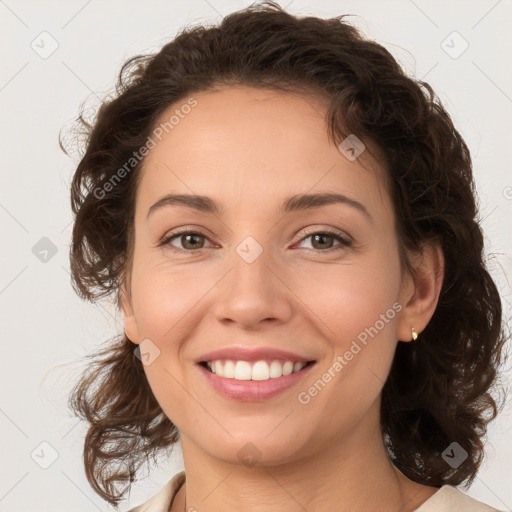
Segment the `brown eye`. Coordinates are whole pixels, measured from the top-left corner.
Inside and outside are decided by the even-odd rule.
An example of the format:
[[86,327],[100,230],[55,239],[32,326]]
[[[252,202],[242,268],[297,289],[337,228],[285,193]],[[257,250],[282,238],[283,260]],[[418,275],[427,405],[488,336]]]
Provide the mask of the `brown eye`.
[[[304,237],[301,241],[301,243],[309,239],[311,240],[311,248],[306,247],[306,249],[313,250],[316,252],[328,252],[343,249],[351,245],[351,240],[347,237],[340,234],[340,233],[328,231],[324,231],[320,232],[314,232]],[[337,244],[333,243],[337,240]]]
[[[206,236],[200,233],[193,231],[184,231],[176,233],[170,235],[163,240],[160,245],[165,246],[170,246],[173,250],[182,251],[189,251],[187,252],[197,251],[205,248],[204,242],[207,238]],[[181,243],[181,247],[177,246],[172,243],[176,239]]]
[[[194,234],[186,234],[180,236],[180,240],[184,248],[189,249],[200,249],[204,245],[204,238],[202,235]],[[203,243],[201,243],[201,239],[202,241]]]
[[314,248],[321,249],[328,249],[332,247],[334,242],[334,237],[330,235],[326,234],[317,234],[311,236],[312,241],[312,245]]

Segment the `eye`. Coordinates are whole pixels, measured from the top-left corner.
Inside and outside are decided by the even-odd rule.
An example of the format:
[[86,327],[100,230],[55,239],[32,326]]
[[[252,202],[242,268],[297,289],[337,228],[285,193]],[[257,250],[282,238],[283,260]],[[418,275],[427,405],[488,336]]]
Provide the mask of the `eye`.
[[[199,251],[205,248],[204,241],[209,239],[205,235],[197,231],[188,229],[177,232],[171,233],[162,240],[159,246],[167,246],[173,250],[179,252],[194,252]],[[321,231],[314,231],[302,238],[299,244],[310,238],[311,240],[312,248],[305,248],[316,252],[329,252],[343,249],[350,246],[352,241],[348,236],[331,230],[325,230]],[[181,243],[181,247],[178,247],[171,242],[177,240]],[[333,245],[333,241],[338,241],[338,245]]]
[[[162,246],[169,246],[172,250],[189,252],[198,251],[206,247],[201,244],[201,240],[207,240],[206,236],[199,232],[191,230],[183,230],[183,231],[172,233],[169,236],[165,237],[159,245]],[[182,244],[182,247],[177,247],[171,243],[176,239]]]
[[[337,232],[329,230],[325,230],[323,231],[316,231],[309,234],[301,239],[301,243],[307,239],[311,239],[311,244],[314,248],[308,250],[313,250],[318,249],[314,252],[329,252],[343,249],[350,246],[353,241],[347,236]],[[333,241],[339,241],[338,245],[333,246]]]

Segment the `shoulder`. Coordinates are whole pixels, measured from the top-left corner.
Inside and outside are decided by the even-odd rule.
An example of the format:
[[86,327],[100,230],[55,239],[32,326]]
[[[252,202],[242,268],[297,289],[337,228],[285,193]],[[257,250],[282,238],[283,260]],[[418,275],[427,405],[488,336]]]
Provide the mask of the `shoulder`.
[[182,471],[173,476],[159,491],[148,500],[126,512],[164,512],[168,511],[175,496],[184,483],[186,478],[184,469]]
[[469,496],[454,486],[444,485],[424,503],[412,512],[500,512],[499,510],[491,507]]

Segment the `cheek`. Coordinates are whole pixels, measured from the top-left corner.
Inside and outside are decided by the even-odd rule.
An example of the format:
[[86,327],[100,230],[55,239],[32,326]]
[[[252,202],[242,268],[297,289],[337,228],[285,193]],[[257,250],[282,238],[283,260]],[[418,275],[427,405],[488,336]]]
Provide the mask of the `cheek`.
[[135,314],[138,326],[142,336],[158,340],[162,343],[171,336],[174,340],[185,327],[207,291],[213,286],[218,279],[210,273],[197,274],[198,267],[175,266],[173,268],[165,264],[149,265],[139,265],[139,271],[134,274],[132,284]]
[[[339,426],[359,419],[377,398],[388,375],[396,346],[396,319],[402,307],[397,300],[399,287],[399,266],[391,260],[384,263],[378,258],[361,258],[356,265],[335,266],[326,273],[304,283],[301,294],[309,287],[311,300],[307,303],[318,318],[315,325],[321,328],[329,347],[330,354],[322,363],[317,375],[305,384],[303,394],[298,397],[301,404],[311,399],[311,406],[329,415],[334,437]],[[333,403],[343,403],[343,407],[333,409]]]
[[315,323],[321,331],[330,341],[334,349],[338,352],[345,349],[353,339],[364,338],[364,334],[369,328],[375,335],[373,327],[377,328],[380,337],[393,338],[391,331],[394,327],[398,306],[393,307],[399,296],[399,267],[394,259],[386,260],[370,255],[353,259],[353,261],[330,265],[307,274],[307,278],[296,279],[293,288],[317,319]]
[[201,299],[211,286],[195,273],[195,278],[183,267],[171,269],[163,263],[151,264],[140,262],[138,267],[134,267],[132,285],[135,315],[141,339],[150,339],[156,346],[157,355],[151,363],[143,366],[150,388],[165,414],[181,428],[179,419],[183,417],[190,404],[190,396],[180,384],[184,379],[184,369],[182,365],[184,357],[183,350],[187,345],[187,340],[194,336],[198,327],[197,313],[201,306]]

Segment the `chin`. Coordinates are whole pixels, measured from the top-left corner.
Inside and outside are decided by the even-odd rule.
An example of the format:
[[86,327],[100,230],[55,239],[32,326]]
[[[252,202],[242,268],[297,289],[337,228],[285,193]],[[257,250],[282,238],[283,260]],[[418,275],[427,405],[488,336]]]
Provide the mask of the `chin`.
[[[248,467],[270,467],[290,463],[297,459],[298,454],[303,452],[303,448],[307,440],[302,441],[290,432],[272,433],[272,429],[278,424],[274,423],[273,428],[261,430],[259,434],[250,434],[246,432],[234,433],[232,438],[224,436],[220,439],[212,440],[204,449],[217,459],[229,464],[242,465]],[[206,434],[202,439],[207,439]]]

